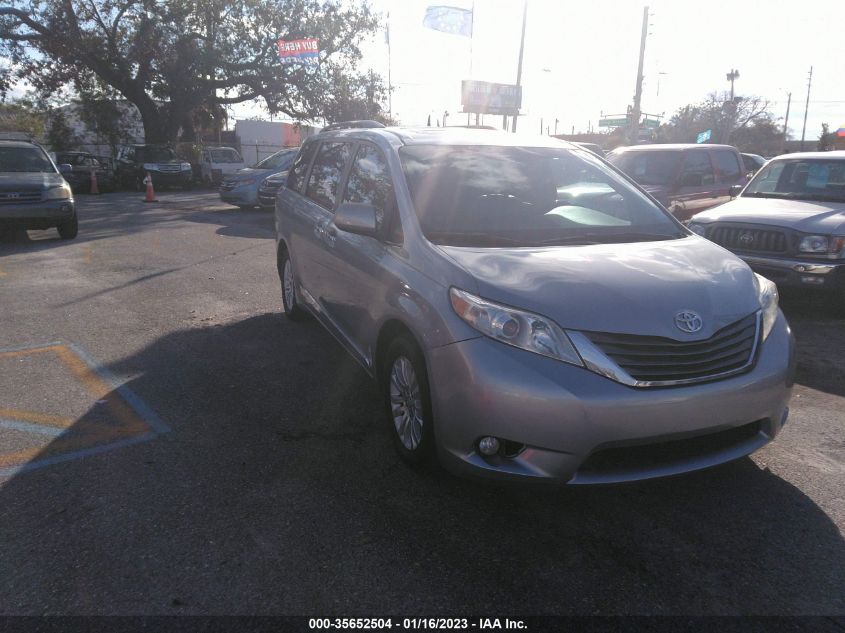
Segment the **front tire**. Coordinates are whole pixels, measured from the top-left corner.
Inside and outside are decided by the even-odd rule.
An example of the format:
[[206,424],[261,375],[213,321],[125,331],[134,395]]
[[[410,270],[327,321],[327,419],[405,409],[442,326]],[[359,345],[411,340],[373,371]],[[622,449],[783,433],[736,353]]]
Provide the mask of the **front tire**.
[[295,284],[295,280],[291,260],[285,248],[280,253],[278,260],[278,268],[282,292],[283,307],[287,318],[293,321],[302,321],[306,316],[304,310],[300,307],[296,297]]
[[78,234],[78,219],[75,213],[72,218],[58,225],[57,230],[62,240],[70,240],[76,238]]
[[412,465],[418,465],[431,461],[435,444],[430,394],[425,362],[422,354],[415,342],[405,335],[398,337],[391,342],[386,355],[380,382],[387,414],[390,434],[395,448],[403,460]]

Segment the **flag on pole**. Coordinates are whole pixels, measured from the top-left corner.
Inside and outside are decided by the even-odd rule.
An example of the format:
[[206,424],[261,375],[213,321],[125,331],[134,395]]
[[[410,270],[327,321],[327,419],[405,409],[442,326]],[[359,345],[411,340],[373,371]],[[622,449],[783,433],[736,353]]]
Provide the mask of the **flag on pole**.
[[443,32],[472,38],[473,30],[473,10],[456,7],[440,5],[432,5],[427,7],[422,26],[435,30]]
[[836,133],[838,137],[845,137],[845,123],[838,128],[838,129]]

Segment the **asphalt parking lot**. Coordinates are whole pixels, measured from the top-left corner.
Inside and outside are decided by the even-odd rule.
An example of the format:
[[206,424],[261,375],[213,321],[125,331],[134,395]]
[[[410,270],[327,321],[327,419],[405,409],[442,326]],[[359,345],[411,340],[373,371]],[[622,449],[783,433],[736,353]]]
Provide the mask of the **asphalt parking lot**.
[[845,302],[789,292],[781,301],[797,337],[799,365],[790,421],[778,440],[751,457],[716,469],[669,480],[600,488],[504,489],[460,480],[442,472],[410,470],[393,454],[374,386],[325,331],[313,322],[293,325],[281,316],[271,214],[223,206],[212,192],[158,192],[159,203],[145,205],[137,192],[80,197],[80,238],[64,243],[53,230],[6,237],[0,251],[0,614],[326,614],[373,616],[383,614],[845,614]]

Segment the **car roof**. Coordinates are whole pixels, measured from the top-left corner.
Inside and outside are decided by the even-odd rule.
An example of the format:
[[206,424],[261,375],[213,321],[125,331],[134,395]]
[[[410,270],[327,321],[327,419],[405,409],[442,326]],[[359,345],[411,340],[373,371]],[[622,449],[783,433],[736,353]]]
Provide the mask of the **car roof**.
[[845,150],[835,150],[837,151],[813,152],[803,152],[784,154],[775,157],[771,160],[807,159],[826,159],[841,160],[845,159]]
[[616,148],[615,152],[644,151],[659,151],[663,150],[678,151],[688,149],[700,149],[704,148],[711,149],[723,149],[736,150],[735,146],[720,144],[702,144],[688,143],[686,144],[660,144],[642,145],[628,146]]
[[422,127],[418,128],[400,127],[386,127],[384,128],[349,128],[322,132],[310,138],[317,139],[337,138],[360,139],[391,138],[407,145],[447,145],[524,147],[577,148],[570,143],[550,137],[537,135],[518,135],[497,130],[454,127]]
[[39,144],[33,142],[18,140],[0,139],[0,144],[6,147],[11,147],[28,148],[37,147],[43,149]]

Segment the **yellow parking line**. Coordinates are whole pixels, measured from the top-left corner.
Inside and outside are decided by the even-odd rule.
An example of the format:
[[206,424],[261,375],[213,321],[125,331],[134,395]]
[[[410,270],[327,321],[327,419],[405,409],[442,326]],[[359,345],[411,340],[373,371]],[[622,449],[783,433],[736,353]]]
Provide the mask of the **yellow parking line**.
[[74,424],[74,419],[65,417],[22,410],[4,408],[0,408],[0,417],[59,428],[67,428]]

